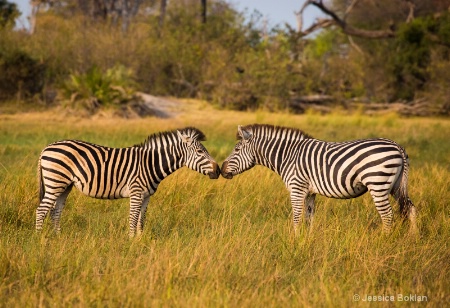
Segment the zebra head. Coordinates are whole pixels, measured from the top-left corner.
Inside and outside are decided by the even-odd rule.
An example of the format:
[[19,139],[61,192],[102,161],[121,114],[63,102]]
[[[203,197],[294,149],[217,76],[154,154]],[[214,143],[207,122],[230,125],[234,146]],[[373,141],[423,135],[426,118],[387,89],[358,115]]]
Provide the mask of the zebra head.
[[201,142],[206,140],[205,136],[202,132],[197,129],[189,127],[181,130],[177,130],[178,137],[181,139],[185,162],[185,165],[189,168],[205,175],[209,175],[210,179],[217,179],[220,174],[220,169],[217,163],[210,155],[206,149]]
[[255,154],[253,144],[253,130],[251,126],[246,126],[244,127],[239,125],[238,128],[237,139],[239,140],[235,147],[233,151],[223,163],[221,169],[221,173],[224,178],[231,179],[233,178],[233,176],[241,173],[251,168],[255,165]]

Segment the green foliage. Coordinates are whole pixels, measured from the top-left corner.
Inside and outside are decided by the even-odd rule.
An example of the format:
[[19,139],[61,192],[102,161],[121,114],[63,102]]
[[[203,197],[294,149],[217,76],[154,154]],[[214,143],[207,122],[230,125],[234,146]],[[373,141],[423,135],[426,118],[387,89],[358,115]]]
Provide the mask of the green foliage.
[[432,34],[436,34],[437,37],[439,41],[436,43],[446,46],[450,46],[450,12],[443,12],[441,16],[433,23],[429,26],[429,29]]
[[61,87],[64,97],[69,100],[69,104],[71,107],[87,109],[91,112],[95,112],[99,107],[118,107],[135,99],[135,85],[133,81],[133,75],[131,70],[121,65],[117,65],[103,72],[96,66],[91,67],[86,73],[78,74],[71,74]]
[[441,61],[448,57],[448,46],[450,46],[450,13],[444,13],[436,17],[427,16],[414,19],[412,22],[404,24],[400,27],[395,43],[396,53],[392,60],[393,75],[395,76],[395,85],[397,98],[409,100],[413,99],[417,93],[424,90],[425,86],[431,82],[430,67],[432,64],[432,55],[433,51],[438,51],[443,48],[443,53],[444,59],[438,59]]
[[17,97],[23,99],[34,95],[40,93],[43,87],[43,78],[45,70],[45,65],[35,59],[25,51],[21,49],[9,48],[8,49],[0,47],[0,100],[5,100]]
[[345,43],[343,34],[336,29],[332,29],[334,30],[323,31],[318,34],[314,39],[310,40],[304,51],[305,56],[311,59],[321,59],[326,56],[329,56],[330,54],[334,54],[339,52],[338,46]]
[[304,90],[306,94],[315,93],[321,93],[331,95],[338,99],[348,99],[365,96],[366,92],[364,81],[365,72],[358,59],[360,55],[352,49],[346,36],[336,29],[331,29],[322,31],[313,39],[308,41],[303,54],[303,68],[305,74],[309,77],[307,82],[304,86]]
[[17,8],[17,5],[6,0],[0,0],[0,29],[5,28],[13,28],[15,24],[15,21],[20,15],[21,14]]
[[[86,17],[76,7],[76,2],[72,1],[66,6],[53,6],[37,14],[35,34],[30,35],[11,29],[3,29],[0,38],[0,51],[2,58],[19,50],[36,63],[29,65],[36,87],[30,90],[16,90],[23,81],[10,83],[6,90],[31,95],[41,92],[44,99],[62,85],[66,89],[64,98],[79,106],[94,111],[99,105],[118,106],[136,88],[154,95],[204,99],[222,109],[251,110],[287,110],[293,97],[314,94],[327,94],[340,101],[366,96],[373,101],[391,101],[399,99],[411,99],[428,94],[431,101],[445,102],[448,93],[445,86],[448,76],[449,14],[444,12],[438,16],[422,14],[410,23],[399,22],[403,9],[394,7],[390,1],[383,1],[383,5],[376,9],[376,16],[368,16],[366,5],[356,5],[354,9],[360,15],[356,18],[349,17],[349,22],[366,29],[387,28],[386,17],[394,18],[399,31],[398,37],[390,40],[375,41],[355,38],[351,40],[337,28],[324,29],[314,37],[304,38],[290,28],[265,29],[262,17],[254,13],[249,20],[226,1],[208,1],[208,19],[205,25],[199,16],[199,5],[177,1],[168,5],[164,23],[160,25],[159,15],[137,14],[132,21],[128,32],[123,32],[114,20]],[[123,86],[122,94],[107,85],[106,72],[118,63],[132,72],[135,84]],[[145,2],[146,6],[156,9],[156,2]],[[345,8],[345,1],[339,1],[339,8]],[[381,12],[387,7],[386,16]],[[41,65],[37,71],[36,64]],[[17,70],[23,71],[25,66]]]
[[393,73],[396,79],[395,83],[397,98],[408,100],[413,100],[416,90],[421,90],[429,78],[427,68],[430,62],[430,43],[427,37],[427,21],[419,17],[408,24],[404,24],[399,30],[399,34],[396,41],[397,49],[396,56],[393,57]]

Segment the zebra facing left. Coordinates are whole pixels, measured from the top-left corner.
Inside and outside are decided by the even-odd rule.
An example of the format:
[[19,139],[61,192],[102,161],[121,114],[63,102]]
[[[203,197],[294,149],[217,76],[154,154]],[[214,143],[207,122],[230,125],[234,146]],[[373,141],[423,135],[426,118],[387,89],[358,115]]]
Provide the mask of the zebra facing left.
[[402,215],[409,218],[412,231],[416,231],[416,209],[408,196],[407,185],[409,164],[407,155],[404,149],[393,141],[381,138],[349,141],[345,142],[328,142],[315,139],[297,129],[277,126],[256,124],[245,126],[239,126],[237,136],[239,140],[230,156],[223,163],[221,171],[223,177],[229,179],[257,165],[265,166],[279,174],[283,180],[290,193],[293,216],[294,228],[296,232],[304,210],[307,222],[311,222],[314,214],[316,193],[322,195],[333,198],[345,199],[358,197],[368,191],[371,195],[382,221],[384,231],[390,231],[392,225],[393,213],[389,198],[391,194],[399,203]]
[[129,233],[130,237],[141,234],[143,230],[146,212],[150,197],[155,193],[161,181],[180,168],[184,166],[216,180],[220,174],[220,169],[201,142],[206,140],[205,135],[198,129],[191,127],[158,133],[149,136],[142,144],[124,148],[112,148],[76,140],[63,140],[48,145],[41,153],[38,164],[40,195],[40,204],[36,211],[36,230],[42,230],[44,220],[49,211],[54,229],[59,233],[61,213],[68,195],[74,186],[86,195],[96,198],[109,199],[130,198],[129,221]]

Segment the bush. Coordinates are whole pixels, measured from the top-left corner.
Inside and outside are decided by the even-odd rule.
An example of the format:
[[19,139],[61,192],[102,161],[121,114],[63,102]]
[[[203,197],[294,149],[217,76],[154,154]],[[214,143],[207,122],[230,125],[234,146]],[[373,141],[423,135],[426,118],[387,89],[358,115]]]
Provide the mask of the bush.
[[45,66],[41,63],[33,58],[22,50],[16,49],[8,51],[0,50],[0,100],[7,100],[16,97],[20,99],[29,97],[34,95],[40,93],[43,87],[43,77],[45,70]]
[[[290,27],[269,29],[260,15],[254,14],[248,19],[227,2],[219,0],[210,3],[206,25],[199,18],[198,4],[176,1],[168,6],[163,25],[159,23],[159,16],[152,14],[136,14],[127,32],[123,32],[112,20],[96,19],[72,10],[70,6],[50,6],[39,12],[36,22],[36,30],[32,35],[9,28],[0,29],[0,99],[33,95],[40,92],[50,93],[54,98],[55,88],[59,88],[67,105],[84,108],[94,112],[100,107],[127,105],[126,101],[131,100],[138,83],[140,91],[159,96],[188,97],[206,100],[219,107],[226,109],[251,110],[260,108],[268,110],[287,110],[294,97],[315,94],[332,95],[338,102],[365,96],[372,101],[390,101],[416,99],[430,94],[443,104],[448,102],[448,68],[450,32],[449,14],[444,12],[426,18],[418,16],[413,22],[407,24],[399,23],[397,37],[389,40],[370,40],[354,37],[352,41],[337,28],[331,27],[310,38],[302,37]],[[155,9],[160,8],[154,0],[147,8]],[[113,73],[122,76],[118,79],[108,75]],[[358,27],[366,25],[363,17],[362,24],[354,23]],[[123,67],[113,66],[119,62]]]
[[91,67],[86,73],[76,74],[71,74],[67,80],[62,84],[61,89],[63,96],[66,100],[68,106],[77,109],[85,109],[92,113],[96,112],[101,107],[117,108],[135,99],[136,86],[132,78],[132,71],[121,65],[117,65],[103,72],[96,66]]

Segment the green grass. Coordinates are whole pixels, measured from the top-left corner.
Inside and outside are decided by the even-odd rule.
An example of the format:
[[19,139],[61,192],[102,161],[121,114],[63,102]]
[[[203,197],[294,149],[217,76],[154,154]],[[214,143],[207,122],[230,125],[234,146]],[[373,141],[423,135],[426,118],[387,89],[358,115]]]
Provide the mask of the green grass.
[[[135,120],[101,118],[85,119],[47,113],[0,115],[0,306],[11,307],[20,306],[109,306],[254,307],[319,306],[340,307],[354,305],[353,296],[395,296],[395,302],[383,302],[383,306],[400,306],[405,303],[397,300],[398,294],[426,296],[428,305],[441,308],[450,302],[450,226],[449,193],[450,121],[446,119],[403,119],[393,115],[385,117],[347,116],[338,113],[326,116],[311,114],[299,115],[199,110],[192,106],[190,113],[168,120],[151,118]],[[257,167],[231,180],[219,179],[214,181],[184,167],[162,182],[156,194],[151,198],[144,233],[140,239],[130,240],[128,236],[128,199],[112,201],[87,198],[74,189],[69,196],[62,217],[62,234],[54,235],[47,220],[42,235],[34,232],[35,210],[38,204],[36,164],[40,151],[50,142],[65,138],[79,139],[110,146],[128,146],[142,142],[151,133],[186,126],[196,126],[209,137],[204,144],[220,164],[235,146],[236,125],[256,122],[297,127],[319,139],[334,141],[378,136],[394,139],[406,148],[411,160],[409,189],[411,198],[419,210],[420,237],[409,234],[407,225],[397,219],[392,233],[388,236],[381,234],[381,222],[369,194],[349,201],[316,197],[317,210],[312,230],[302,227],[298,238],[294,237],[289,196],[280,178],[268,169]],[[397,204],[394,218],[399,218]],[[418,306],[424,303],[408,302]]]

